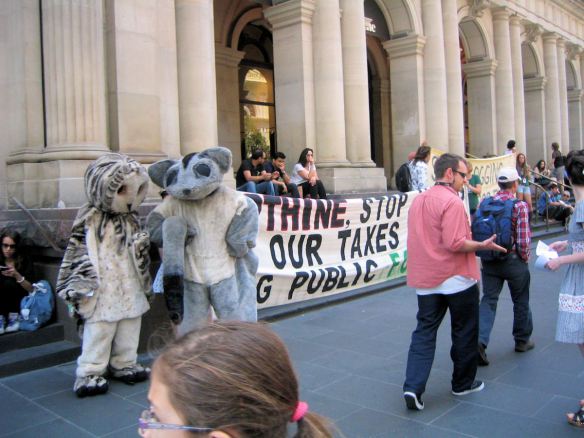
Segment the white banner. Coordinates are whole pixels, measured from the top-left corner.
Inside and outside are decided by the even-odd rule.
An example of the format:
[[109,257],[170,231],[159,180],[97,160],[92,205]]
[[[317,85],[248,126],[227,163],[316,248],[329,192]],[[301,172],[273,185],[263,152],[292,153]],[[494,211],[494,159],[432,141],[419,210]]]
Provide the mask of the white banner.
[[[410,192],[360,199],[314,200],[252,194],[246,194],[257,203],[259,211],[259,234],[255,251],[259,258],[259,268],[256,276],[258,308],[267,308],[337,294],[406,275],[407,255],[407,218],[411,202],[420,192]],[[496,174],[502,166],[514,166],[514,155],[483,159],[470,159],[473,165],[473,172],[482,178],[483,197],[497,192]],[[433,149],[432,164],[443,152]],[[434,176],[432,171],[430,175],[433,184]]]
[[412,201],[419,192],[406,193],[361,199],[310,200],[247,194],[258,206],[260,213],[260,228],[255,253],[260,257],[257,278],[258,308],[266,308],[340,293],[406,275],[407,214]]

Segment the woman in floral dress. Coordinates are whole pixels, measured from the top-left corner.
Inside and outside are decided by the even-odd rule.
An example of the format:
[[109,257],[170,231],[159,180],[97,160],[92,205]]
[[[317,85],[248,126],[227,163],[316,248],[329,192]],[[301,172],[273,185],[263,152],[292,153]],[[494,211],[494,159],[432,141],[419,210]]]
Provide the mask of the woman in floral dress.
[[410,169],[412,188],[412,190],[422,190],[428,188],[428,172],[429,168],[428,163],[431,158],[431,147],[422,144],[417,150],[413,160],[408,163]]
[[[577,344],[584,357],[584,150],[569,152],[566,167],[572,185],[576,202],[576,206],[568,228],[569,234],[567,240],[552,243],[550,247],[559,252],[570,248],[572,253],[568,255],[563,255],[548,262],[547,267],[555,272],[561,265],[569,265],[560,288],[559,303],[559,309],[556,333],[556,341],[566,343]],[[579,411],[567,414],[569,423],[578,427],[584,427],[584,400],[581,400]]]

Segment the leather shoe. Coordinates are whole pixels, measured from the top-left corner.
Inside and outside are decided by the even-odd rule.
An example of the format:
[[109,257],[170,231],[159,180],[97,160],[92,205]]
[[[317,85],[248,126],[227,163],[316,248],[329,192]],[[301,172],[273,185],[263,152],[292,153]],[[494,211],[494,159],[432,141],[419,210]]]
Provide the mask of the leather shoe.
[[527,341],[520,341],[515,343],[515,351],[518,352],[526,352],[533,349],[535,345],[533,341],[529,340]]
[[478,365],[481,366],[488,366],[490,362],[489,361],[487,357],[485,349],[487,348],[481,343],[479,343],[478,346]]

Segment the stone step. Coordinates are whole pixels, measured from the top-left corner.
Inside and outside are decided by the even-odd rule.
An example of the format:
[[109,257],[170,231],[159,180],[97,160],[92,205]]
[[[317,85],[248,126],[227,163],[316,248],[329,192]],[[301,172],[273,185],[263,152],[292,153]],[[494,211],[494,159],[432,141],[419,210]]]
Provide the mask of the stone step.
[[62,341],[52,342],[42,345],[10,351],[0,354],[0,378],[60,364],[74,360],[79,356],[81,350],[79,345],[68,341]]
[[64,325],[61,323],[53,323],[32,332],[24,331],[19,331],[12,333],[6,333],[0,336],[0,354],[14,350],[33,347],[50,343],[64,340]]

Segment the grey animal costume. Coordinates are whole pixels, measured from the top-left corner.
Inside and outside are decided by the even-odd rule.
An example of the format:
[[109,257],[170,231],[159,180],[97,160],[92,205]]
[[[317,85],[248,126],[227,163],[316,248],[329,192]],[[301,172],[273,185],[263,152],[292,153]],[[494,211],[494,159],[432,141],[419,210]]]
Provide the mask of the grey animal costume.
[[150,292],[149,257],[149,238],[147,233],[141,232],[138,219],[137,210],[147,194],[148,180],[146,169],[133,159],[121,154],[106,154],[90,164],[85,174],[85,190],[89,202],[80,209],[74,224],[58,277],[57,294],[67,302],[72,315],[76,317],[83,326],[82,353],[78,360],[77,377],[74,387],[76,394],[81,397],[105,393],[109,387],[104,376],[109,369],[113,377],[130,384],[147,378],[149,371],[136,363],[141,317],[149,308],[147,296]]
[[159,245],[163,245],[164,291],[170,318],[176,324],[180,324],[178,331],[181,335],[204,324],[211,305],[220,319],[257,321],[257,310],[255,276],[259,262],[253,251],[258,232],[258,210],[253,201],[244,195],[223,185],[223,176],[231,167],[231,151],[222,147],[214,147],[195,154],[189,154],[181,160],[163,160],[152,165],[148,171],[152,181],[166,190],[169,195],[148,217],[148,226],[152,241]]

